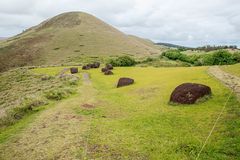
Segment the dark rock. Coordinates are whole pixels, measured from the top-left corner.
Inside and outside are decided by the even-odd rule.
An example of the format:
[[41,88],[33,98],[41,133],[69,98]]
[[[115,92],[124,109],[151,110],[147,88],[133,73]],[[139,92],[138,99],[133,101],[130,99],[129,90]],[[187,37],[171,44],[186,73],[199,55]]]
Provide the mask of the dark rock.
[[98,62],[94,62],[94,68],[99,68],[100,67],[100,63]]
[[110,64],[107,64],[106,67],[108,70],[112,70],[113,68],[114,67]]
[[78,68],[74,67],[70,68],[71,75],[72,74],[78,73]]
[[113,72],[110,70],[108,70],[104,72],[104,75],[113,75]]
[[89,68],[94,68],[94,64],[87,64],[86,66]]
[[117,89],[119,87],[130,85],[134,83],[134,80],[130,78],[120,78],[117,85]]
[[82,70],[89,70],[91,68],[89,66],[85,65],[82,67]]
[[178,103],[183,104],[193,104],[199,99],[207,95],[210,95],[211,93],[211,88],[205,85],[193,83],[184,83],[175,88],[171,95],[170,100],[170,102]]
[[106,68],[102,68],[101,71],[104,72],[108,71],[108,69]]

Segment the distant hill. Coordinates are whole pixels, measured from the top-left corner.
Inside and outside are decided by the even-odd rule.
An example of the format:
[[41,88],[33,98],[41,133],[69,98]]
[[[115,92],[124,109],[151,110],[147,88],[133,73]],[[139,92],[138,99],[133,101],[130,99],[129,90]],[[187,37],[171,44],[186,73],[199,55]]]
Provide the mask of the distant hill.
[[1,40],[7,39],[7,37],[0,37],[0,41]]
[[7,68],[30,65],[61,64],[68,59],[79,59],[79,57],[90,56],[103,56],[127,54],[138,56],[147,56],[161,52],[159,47],[155,46],[153,42],[127,35],[123,33],[93,16],[82,12],[67,12],[69,13],[64,13],[47,20],[36,26],[35,26],[16,36],[0,42],[0,72],[9,69]]
[[166,46],[166,47],[175,48],[180,48],[189,49],[193,49],[193,48],[179,45],[169,43],[165,43],[157,42],[159,43],[155,43],[155,45]]

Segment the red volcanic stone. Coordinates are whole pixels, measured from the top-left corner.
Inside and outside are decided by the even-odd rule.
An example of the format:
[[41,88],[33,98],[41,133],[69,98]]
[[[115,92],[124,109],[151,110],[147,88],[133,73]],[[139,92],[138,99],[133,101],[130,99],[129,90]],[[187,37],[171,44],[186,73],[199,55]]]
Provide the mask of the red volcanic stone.
[[134,83],[134,80],[130,78],[120,78],[117,85],[117,88],[124,86],[130,85]]
[[102,68],[101,71],[104,72],[108,71],[108,69],[106,68]]
[[78,68],[74,67],[70,68],[71,75],[72,74],[78,73]]
[[108,70],[112,70],[113,68],[114,67],[110,64],[107,64],[106,67]]
[[108,70],[104,72],[104,75],[113,75],[113,72],[110,70]]
[[89,70],[91,68],[89,66],[85,65],[82,67],[82,70]]
[[202,84],[190,83],[184,83],[176,87],[172,93],[170,98],[170,102],[182,104],[193,104],[199,99],[207,95],[210,95],[211,93],[211,88],[208,86]]

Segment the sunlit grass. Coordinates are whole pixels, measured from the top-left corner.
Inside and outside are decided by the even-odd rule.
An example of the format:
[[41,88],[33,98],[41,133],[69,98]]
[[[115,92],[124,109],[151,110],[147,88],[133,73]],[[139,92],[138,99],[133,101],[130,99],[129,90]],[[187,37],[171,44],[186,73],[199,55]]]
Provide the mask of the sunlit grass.
[[[94,158],[106,156],[103,146],[107,146],[112,149],[112,158],[116,158],[113,155],[126,157],[130,158],[134,157],[142,158],[147,157],[151,159],[188,159],[195,158],[199,150],[210,130],[218,114],[222,108],[230,92],[219,82],[211,77],[206,73],[207,67],[183,68],[145,68],[132,67],[128,68],[114,68],[114,76],[105,76],[98,70],[91,70],[90,72],[94,86],[99,92],[99,98],[106,104],[99,106],[104,111],[104,118],[95,118],[92,124],[93,129],[89,132],[90,145],[99,145],[99,151],[93,151],[89,153],[89,157]],[[212,98],[205,102],[195,105],[188,105],[172,106],[168,104],[170,95],[174,88],[184,82],[192,82],[205,84],[211,87],[213,93]],[[208,158],[214,156],[224,159],[222,153],[220,153],[219,148],[224,148],[224,142],[228,141],[220,131],[224,130],[227,124],[225,123],[226,119],[222,119],[204,151],[202,157]],[[121,77],[129,77],[135,79],[134,85],[121,88],[116,88],[117,79]],[[235,97],[231,99],[231,104],[239,104]],[[236,147],[231,149],[236,154]]]
[[[230,90],[222,85],[218,80],[207,74],[207,67],[180,67],[176,68],[130,67],[114,68],[114,75],[106,76],[98,69],[94,69],[83,71],[79,68],[78,77],[84,72],[89,72],[92,85],[83,86],[79,87],[79,93],[73,99],[68,99],[61,104],[61,111],[72,112],[86,120],[81,123],[85,129],[81,134],[84,138],[82,140],[82,145],[74,150],[74,154],[80,159],[167,159],[195,159],[201,147],[226,101],[229,95]],[[240,137],[239,132],[239,103],[234,95],[231,97],[221,118],[200,157],[200,159],[237,159],[239,156]],[[212,96],[209,100],[193,105],[170,105],[169,102],[170,95],[175,87],[186,82],[201,83],[210,86],[212,90]],[[62,67],[51,67],[49,68],[39,68],[32,70],[35,73],[45,73],[50,75],[54,75],[62,70]],[[129,77],[135,80],[134,84],[126,87],[116,88],[117,81],[121,77]],[[95,107],[86,110],[79,104],[88,103]],[[55,142],[52,138],[51,145],[57,144],[62,145],[59,141]],[[58,149],[49,148],[48,154]],[[71,121],[65,121],[75,129]],[[62,152],[57,152],[59,156],[64,156]],[[45,114],[51,115],[51,112],[45,111]],[[59,119],[63,124],[65,119]],[[53,112],[58,112],[56,107]],[[48,131],[43,134],[50,134]],[[39,134],[42,137],[48,136]],[[74,136],[68,136],[74,139]],[[12,157],[9,151],[9,157]],[[30,157],[34,158],[34,154]]]

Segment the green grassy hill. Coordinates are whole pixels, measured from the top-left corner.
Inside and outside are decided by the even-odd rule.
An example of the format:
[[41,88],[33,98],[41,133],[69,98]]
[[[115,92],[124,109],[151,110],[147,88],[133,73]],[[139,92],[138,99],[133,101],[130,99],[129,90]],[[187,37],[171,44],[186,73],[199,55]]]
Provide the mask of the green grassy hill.
[[81,59],[81,57],[88,57],[90,56],[94,57],[126,54],[138,57],[149,55],[157,54],[161,52],[161,48],[155,46],[152,42],[139,38],[134,38],[123,33],[93,16],[82,12],[70,12],[68,13],[64,13],[45,21],[38,25],[29,29],[22,33],[16,36],[0,42],[0,71],[4,71],[10,68],[15,67],[29,65],[57,64],[61,64]]

